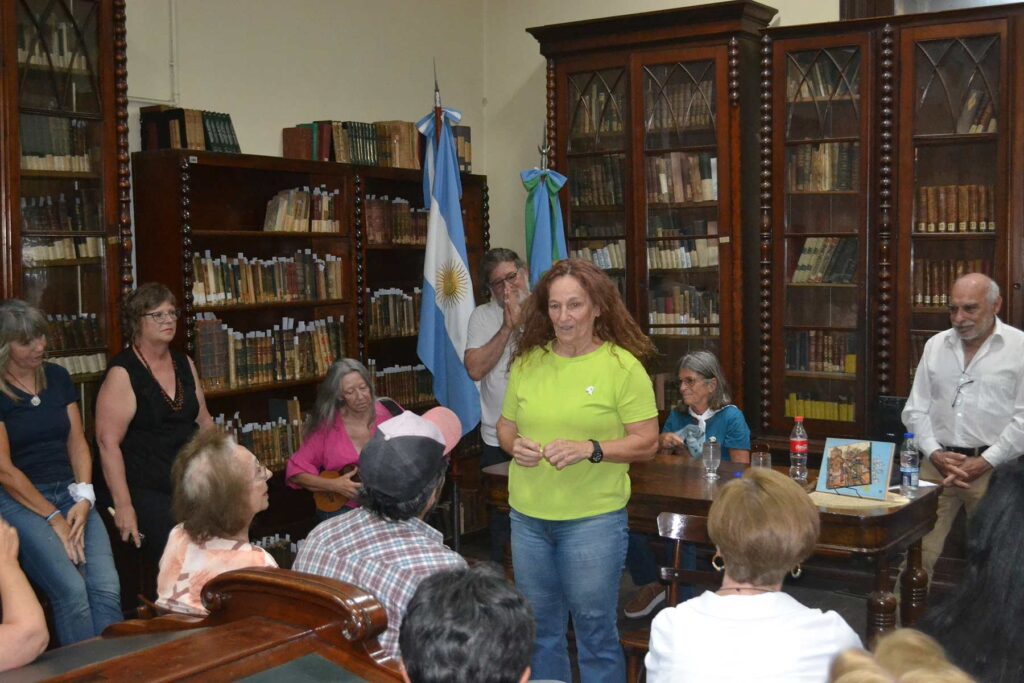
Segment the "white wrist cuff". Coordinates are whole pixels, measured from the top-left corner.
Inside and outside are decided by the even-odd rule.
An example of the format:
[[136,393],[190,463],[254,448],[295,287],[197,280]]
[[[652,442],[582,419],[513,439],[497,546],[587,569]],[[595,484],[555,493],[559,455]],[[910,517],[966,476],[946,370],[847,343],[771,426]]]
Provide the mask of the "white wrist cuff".
[[68,490],[75,503],[86,500],[90,503],[90,508],[95,507],[96,498],[93,485],[86,483],[73,483],[69,485]]

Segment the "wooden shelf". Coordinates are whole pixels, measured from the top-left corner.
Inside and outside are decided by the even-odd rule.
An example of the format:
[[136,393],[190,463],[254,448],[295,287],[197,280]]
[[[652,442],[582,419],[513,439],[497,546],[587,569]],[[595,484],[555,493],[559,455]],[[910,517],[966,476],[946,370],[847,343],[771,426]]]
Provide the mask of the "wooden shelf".
[[571,205],[570,208],[573,212],[604,213],[610,212],[615,213],[624,213],[625,208],[624,205],[594,205],[588,206],[584,205],[580,206],[575,205]]
[[99,173],[94,172],[65,171],[49,170],[36,170],[20,169],[19,174],[24,178],[53,179],[100,179]]
[[965,134],[935,134],[915,135],[912,137],[914,144],[919,146],[938,145],[951,145],[969,143],[996,143],[999,139],[1001,133],[969,133]]
[[349,303],[349,299],[330,299],[328,300],[317,300],[313,301],[307,300],[283,302],[271,302],[251,304],[219,305],[194,305],[194,312],[222,312],[245,311],[280,308],[309,308],[345,305]]
[[695,202],[647,202],[647,208],[653,210],[691,209],[708,208],[716,208],[719,204],[719,200],[706,200]]
[[787,139],[784,144],[788,147],[850,142],[860,143],[861,139],[856,136],[831,136],[827,137],[819,137],[791,138]]
[[677,152],[700,152],[717,151],[719,145],[713,144],[687,145],[679,145],[651,148],[647,148],[643,151],[646,157],[666,155]]
[[860,285],[856,283],[799,283],[787,282],[786,287],[809,288],[858,288]]
[[22,230],[22,238],[37,237],[50,237],[54,238],[79,237],[105,237],[107,232],[100,230],[83,230],[79,231],[57,230]]
[[103,379],[106,371],[105,370],[97,373],[75,374],[71,375],[72,382],[75,384],[82,384],[99,381]]
[[219,229],[220,230],[193,230],[191,234],[195,237],[206,237],[229,238],[233,237],[249,239],[276,239],[299,238],[326,239],[348,239],[347,233],[333,232],[285,231],[279,231]]
[[67,259],[57,259],[45,261],[39,261],[27,262],[23,264],[23,268],[27,270],[36,270],[54,267],[74,267],[86,265],[95,265],[104,263],[102,257],[87,257],[89,258]]
[[48,348],[45,355],[46,359],[70,356],[83,355],[88,355],[107,351],[107,347],[103,344],[98,346],[91,346],[63,349],[59,350]]
[[934,240],[993,240],[997,239],[997,232],[988,231],[982,232],[925,232],[915,231],[910,234],[913,239]]
[[788,369],[784,371],[786,377],[813,379],[822,379],[846,381],[853,382],[857,380],[858,375],[845,373],[816,371],[805,371]]
[[610,242],[627,239],[624,234],[618,234],[620,235],[604,236],[571,236],[567,237],[567,240],[572,241],[585,241],[589,242],[596,241],[601,241]]
[[274,391],[295,387],[300,387],[319,383],[323,380],[324,376],[319,376],[294,380],[280,381],[213,390],[204,390],[204,395],[206,399],[211,400],[247,394]]
[[400,251],[425,252],[426,245],[414,244],[374,244],[364,243],[364,249],[368,252],[387,252]]

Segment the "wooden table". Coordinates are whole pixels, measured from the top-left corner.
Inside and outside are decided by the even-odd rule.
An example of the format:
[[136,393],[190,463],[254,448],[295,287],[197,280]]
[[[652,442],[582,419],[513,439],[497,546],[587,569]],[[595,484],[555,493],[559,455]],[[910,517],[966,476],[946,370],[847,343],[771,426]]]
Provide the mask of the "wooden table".
[[[878,635],[896,627],[897,598],[892,591],[890,571],[894,554],[908,549],[908,569],[902,576],[900,614],[902,626],[915,624],[926,608],[928,577],[921,565],[921,539],[934,526],[940,487],[921,488],[918,497],[906,505],[897,507],[843,508],[819,507],[821,518],[821,533],[815,554],[834,557],[865,556],[871,559],[874,567],[874,589],[867,601],[867,637],[870,642]],[[651,461],[631,465],[632,496],[628,506],[630,530],[657,534],[656,518],[660,512],[672,512],[706,517],[716,493],[727,482],[742,473],[746,466],[727,462],[719,468],[720,478],[714,482],[706,481],[701,463],[688,457],[661,454]],[[507,480],[509,464],[503,463],[484,468],[484,481],[489,503],[501,510],[508,510]]]

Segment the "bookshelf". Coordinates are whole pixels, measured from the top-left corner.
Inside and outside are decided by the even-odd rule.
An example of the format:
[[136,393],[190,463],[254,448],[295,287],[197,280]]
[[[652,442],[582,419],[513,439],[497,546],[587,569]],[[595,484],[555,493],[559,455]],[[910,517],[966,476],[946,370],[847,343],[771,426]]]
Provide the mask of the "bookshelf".
[[94,399],[108,356],[120,348],[117,312],[121,288],[131,285],[127,136],[118,126],[125,125],[125,5],[124,1],[92,0],[64,3],[27,0],[0,4],[0,33],[4,40],[3,130],[5,159],[0,176],[4,217],[0,274],[3,298],[19,297],[44,310],[52,325],[47,359],[67,367],[78,388],[87,433],[92,433]]
[[[342,354],[361,358],[374,373],[378,392],[419,413],[435,405],[429,373],[417,370],[418,290],[422,281],[426,219],[422,211],[422,175],[419,171],[202,151],[158,150],[133,153],[138,280],[160,280],[177,295],[183,314],[178,341],[197,363],[211,414],[248,427],[242,438],[275,473],[271,482],[271,509],[257,517],[255,535],[287,532],[299,539],[312,527],[313,503],[309,492],[289,490],[283,482],[284,461],[297,443],[298,413],[308,410],[328,364]],[[463,174],[463,208],[471,266],[475,275],[488,239],[486,178]],[[473,486],[479,447],[467,436],[454,459],[469,494],[464,499],[464,518],[482,529],[484,524],[478,486]],[[276,200],[288,194],[291,208],[281,208]],[[280,414],[287,414],[286,424],[269,424]],[[268,203],[280,220],[267,220]]]
[[[763,125],[762,162],[767,172],[761,208],[762,271],[760,357],[760,432],[781,447],[791,427],[791,414],[804,412],[812,437],[864,435],[874,428],[871,411],[879,395],[908,395],[923,345],[930,336],[949,327],[948,296],[952,282],[963,272],[982,271],[994,277],[1003,291],[1002,320],[1019,327],[1024,320],[1024,302],[1021,298],[1021,192],[1020,168],[1024,160],[1020,106],[1024,82],[1012,68],[1024,32],[1024,3],[933,13],[769,29],[763,41],[763,101],[770,106]],[[814,418],[813,406],[791,404],[801,396],[852,405],[853,417],[827,406],[826,419]],[[844,245],[857,254],[853,263],[842,252]]]
[[530,28],[547,60],[547,135],[554,145],[554,166],[569,177],[562,199],[570,255],[591,259],[616,282],[628,307],[661,352],[650,369],[658,388],[659,409],[667,410],[675,399],[675,364],[684,353],[705,348],[718,354],[741,407],[744,395],[744,272],[756,267],[756,258],[744,256],[742,226],[757,223],[757,127],[758,37],[776,10],[754,2],[734,2]]
[[[233,427],[247,446],[275,472],[270,484],[271,508],[256,519],[254,534],[286,532],[301,538],[313,524],[313,499],[305,492],[288,489],[283,482],[284,461],[299,441],[300,410],[308,410],[330,362],[357,349],[353,238],[353,175],[345,166],[249,155],[187,150],[162,150],[133,153],[138,281],[160,281],[176,295],[182,315],[177,341],[196,362],[211,414]],[[293,189],[288,208],[280,208],[278,197]]]
[[[391,397],[407,409],[420,413],[438,404],[432,391],[430,374],[422,365],[416,353],[428,214],[423,208],[423,190],[422,171],[393,168],[354,166],[355,205],[354,239],[356,286],[362,294],[357,303],[359,351],[375,379],[377,395]],[[480,437],[478,428],[463,438],[452,457],[452,479],[458,484],[460,495],[454,498],[450,487],[439,506],[438,520],[446,537],[454,537],[454,519],[461,525],[460,534],[486,529],[486,513],[479,476]],[[489,247],[488,193],[485,176],[462,174],[462,211],[473,291],[479,296],[481,288],[477,279],[483,254]],[[458,517],[451,514],[454,505],[462,506]]]
[[892,383],[898,393],[908,393],[925,342],[933,334],[950,326],[947,308],[952,281],[965,272],[982,271],[1000,282],[1004,298],[1003,319],[1019,325],[1013,290],[1007,292],[1011,267],[1010,234],[1019,245],[1019,213],[1015,224],[1007,221],[1012,213],[1010,176],[1011,154],[1019,165],[1019,142],[1013,142],[1013,121],[1020,118],[1012,104],[1020,101],[1020,86],[1012,81],[1013,22],[1020,23],[1020,8],[1013,19],[989,12],[972,21],[949,21],[907,27],[895,33],[894,49],[900,58],[898,79],[912,87],[903,88],[897,100],[897,172],[903,179],[896,195],[900,260],[907,265],[898,282],[897,314],[909,324],[894,332],[894,345],[903,352],[897,354]]
[[771,231],[765,237],[772,242],[771,353],[766,369],[770,381],[762,427],[779,435],[788,432],[796,415],[804,416],[810,433],[840,436],[864,434],[865,424],[864,383],[867,339],[864,333],[867,320],[866,269],[870,142],[871,91],[862,85],[871,73],[871,51],[865,34],[840,34],[825,37],[782,39],[773,42],[772,117],[778,123],[771,150],[773,171]]

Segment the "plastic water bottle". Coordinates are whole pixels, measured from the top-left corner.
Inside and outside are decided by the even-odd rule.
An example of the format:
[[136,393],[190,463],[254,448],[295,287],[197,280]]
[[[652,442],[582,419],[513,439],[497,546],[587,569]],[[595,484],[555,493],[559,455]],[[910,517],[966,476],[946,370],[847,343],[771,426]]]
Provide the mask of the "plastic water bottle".
[[807,463],[808,441],[808,436],[803,424],[803,416],[795,416],[795,424],[790,435],[789,447],[790,455],[790,477],[799,482],[806,482],[808,477]]
[[901,494],[908,498],[914,498],[917,492],[919,480],[920,458],[913,433],[904,433],[904,439],[900,453]]

